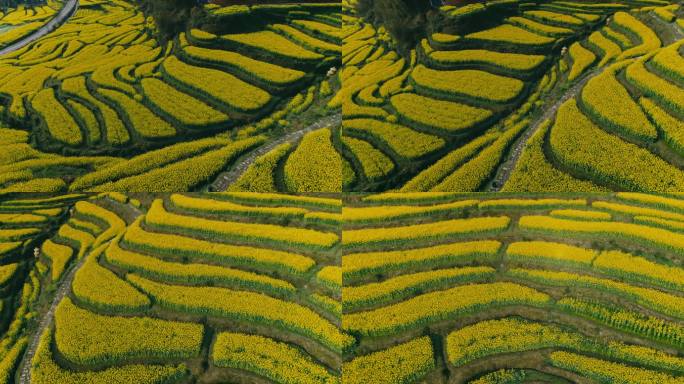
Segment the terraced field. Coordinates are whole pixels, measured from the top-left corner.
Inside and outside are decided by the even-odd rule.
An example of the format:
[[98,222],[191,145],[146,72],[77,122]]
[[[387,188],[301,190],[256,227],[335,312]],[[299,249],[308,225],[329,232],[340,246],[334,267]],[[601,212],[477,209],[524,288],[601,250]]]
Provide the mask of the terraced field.
[[413,193],[348,196],[343,207],[344,230],[342,236],[342,331],[355,337],[354,349],[344,354],[343,383],[657,383],[681,383],[684,379],[683,341],[682,334],[684,271],[682,266],[684,206],[681,196],[661,196],[636,193],[552,195]]
[[[264,163],[277,162],[260,181],[253,184],[232,180],[233,190],[288,191],[340,191],[342,187],[341,158],[332,142],[339,136],[339,124],[317,127],[316,122],[339,112],[325,105],[339,86],[334,70],[339,64],[341,14],[338,3],[204,7],[204,23],[190,28],[162,46],[155,37],[154,19],[143,14],[132,1],[82,0],[76,13],[63,25],[46,36],[14,52],[0,56],[0,98],[3,104],[0,141],[8,150],[0,159],[0,191],[183,191],[207,188],[221,173],[228,172],[241,156],[294,132],[308,130],[272,150],[251,169],[263,173]],[[319,162],[301,162],[301,153],[312,149],[322,150]],[[310,174],[324,174],[325,183],[317,184]],[[27,11],[25,16],[13,18],[25,21],[33,15]]]
[[512,383],[535,382],[574,383],[681,383],[684,378],[682,318],[684,201],[680,195],[653,195],[629,192],[606,194],[514,194],[396,193],[331,196],[264,194],[234,192],[206,194],[109,193],[81,195],[5,197],[0,204],[3,265],[0,376],[4,383],[379,383]]
[[[24,359],[15,376],[21,376],[21,383],[222,383],[226,382],[339,383],[340,354],[351,346],[353,339],[339,329],[340,316],[339,229],[341,199],[260,194],[162,195],[139,194],[134,197],[116,193],[93,196],[75,203],[68,221],[42,244],[39,264],[45,280],[60,282],[41,317],[40,326],[28,339],[27,354],[15,353]],[[26,348],[27,340],[23,337],[21,347]],[[12,366],[4,363],[10,376]]]
[[47,4],[32,7],[21,4],[14,8],[7,8],[4,12],[0,12],[0,48],[3,48],[33,33],[42,27],[52,18],[53,18],[64,5],[61,0],[53,0],[45,2]]
[[[30,336],[37,326],[36,321],[41,316],[40,305],[40,295],[45,294],[53,288],[52,282],[58,278],[64,264],[71,255],[63,252],[66,247],[51,242],[47,239],[56,235],[57,230],[68,215],[67,210],[75,201],[81,199],[84,195],[64,195],[49,197],[3,197],[0,202],[0,367],[0,382],[7,383],[14,382],[16,369],[27,347]],[[52,259],[52,273],[48,271]]]
[[684,92],[682,69],[683,11],[679,3],[656,0],[604,2],[578,2],[568,1],[536,2],[501,1],[457,7],[445,6],[439,9],[441,30],[433,32],[408,52],[397,52],[395,42],[382,26],[375,26],[356,15],[356,1],[344,1],[342,88],[329,103],[344,108],[343,134],[344,156],[354,168],[355,182],[347,190],[397,190],[405,192],[436,191],[522,191],[679,191],[682,187],[682,153],[678,137],[684,120],[680,99]]
[[[22,48],[0,56],[0,141],[8,150],[0,158],[0,191],[131,191],[136,192],[221,191],[283,192],[436,191],[679,191],[684,185],[683,101],[684,10],[679,3],[662,0],[623,0],[615,2],[523,2],[512,0],[437,8],[429,13],[430,33],[405,50],[380,22],[374,24],[357,13],[357,0],[326,3],[289,3],[221,6],[212,3],[192,9],[198,20],[168,41],[159,40],[154,19],[126,0],[82,0],[73,16],[51,33]],[[11,42],[40,28],[64,3],[50,2],[43,6],[20,6],[0,18],[0,38]]]

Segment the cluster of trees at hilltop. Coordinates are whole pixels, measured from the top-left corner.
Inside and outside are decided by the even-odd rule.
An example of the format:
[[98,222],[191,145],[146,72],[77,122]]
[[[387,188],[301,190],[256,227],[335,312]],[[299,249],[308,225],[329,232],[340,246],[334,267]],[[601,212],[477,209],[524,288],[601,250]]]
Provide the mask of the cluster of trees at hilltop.
[[43,5],[46,4],[46,0],[0,0],[0,9],[4,9],[13,8],[20,4],[23,4],[31,6]]
[[159,34],[159,39],[164,42],[172,38],[181,32],[185,31],[189,23],[203,13],[201,3],[196,0],[142,0],[140,3],[141,8],[146,15],[154,18]]
[[253,5],[259,5],[277,3],[275,4],[290,3],[328,3],[332,0],[269,0],[267,3],[262,0],[211,0],[210,3],[218,4],[223,6],[232,5],[238,5],[242,4]]
[[464,34],[497,25],[504,18],[516,14],[517,6],[504,3],[488,6],[486,10],[470,17],[462,18],[455,22],[446,18],[438,10],[437,4],[454,5],[463,5],[476,2],[486,2],[482,0],[450,0],[444,1],[432,0],[357,0],[357,12],[364,18],[377,26],[383,25],[394,39],[398,51],[405,55],[419,43],[421,39],[435,32],[443,32],[455,34]]
[[393,37],[397,43],[400,51],[406,49],[413,47],[418,40],[424,36],[427,25],[427,13],[431,9],[430,2],[426,0],[359,0],[357,8],[360,15],[378,25],[383,25]]

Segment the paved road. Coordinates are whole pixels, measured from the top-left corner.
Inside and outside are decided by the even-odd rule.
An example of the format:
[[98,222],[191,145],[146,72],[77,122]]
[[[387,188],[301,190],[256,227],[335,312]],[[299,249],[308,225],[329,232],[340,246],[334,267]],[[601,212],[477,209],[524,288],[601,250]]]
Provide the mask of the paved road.
[[299,130],[287,134],[258,148],[250,153],[229,171],[220,174],[213,183],[209,187],[209,191],[224,191],[240,177],[257,158],[266,154],[276,147],[287,142],[293,143],[300,139],[306,133],[329,126],[333,126],[341,124],[342,120],[342,116],[340,112],[338,114],[327,116],[308,126]]
[[78,7],[78,0],[67,0],[63,7],[53,18],[40,28],[31,34],[23,38],[4,48],[0,49],[0,56],[13,52],[44,36],[63,24],[75,13]]
[[494,179],[489,185],[487,190],[491,192],[496,192],[500,191],[507,181],[515,168],[524,148],[529,140],[538,130],[543,122],[551,118],[555,115],[557,110],[563,103],[571,98],[576,96],[586,83],[590,79],[603,72],[606,67],[611,66],[608,64],[601,68],[595,68],[585,74],[582,79],[560,95],[552,105],[547,108],[544,112],[531,122],[528,128],[514,144],[509,153],[507,158],[498,168]]

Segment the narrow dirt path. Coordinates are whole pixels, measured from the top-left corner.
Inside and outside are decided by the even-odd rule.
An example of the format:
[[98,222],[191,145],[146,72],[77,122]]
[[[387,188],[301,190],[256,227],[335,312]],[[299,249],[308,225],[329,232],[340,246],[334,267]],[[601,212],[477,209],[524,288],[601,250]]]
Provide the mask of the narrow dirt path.
[[250,153],[228,171],[220,174],[209,187],[209,191],[225,191],[233,183],[239,179],[239,178],[257,158],[266,154],[276,147],[287,142],[294,143],[307,133],[330,126],[341,124],[342,120],[342,116],[340,112],[338,114],[327,116],[320,119],[314,123],[299,130],[289,133],[258,148]]
[[594,68],[584,74],[581,80],[577,82],[559,96],[556,96],[556,100],[540,115],[535,118],[530,124],[526,131],[517,139],[510,150],[506,159],[498,167],[495,177],[488,185],[486,190],[490,192],[496,192],[500,191],[507,181],[515,168],[524,148],[529,140],[538,130],[543,122],[555,116],[558,109],[562,104],[571,98],[576,96],[590,79],[600,74],[608,65],[601,68]]
[[78,0],[68,0],[56,15],[44,25],[34,32],[27,36],[0,50],[0,56],[13,52],[48,34],[63,24],[75,13],[78,8],[79,3]]
[[[19,381],[22,384],[27,384],[31,382],[31,362],[35,354],[41,336],[45,329],[51,325],[56,307],[68,292],[77,270],[84,264],[86,257],[84,257],[72,266],[67,274],[62,280],[58,287],[53,300],[47,312],[40,321],[39,326],[32,338],[18,366],[20,374]],[[33,33],[0,50],[0,56],[16,51],[44,36],[51,32],[66,22],[75,13],[78,8],[79,4],[78,0],[68,0],[57,14],[57,15],[40,28]]]
[[[649,16],[655,23],[659,24],[665,28],[670,30],[673,36],[675,41],[678,41],[684,38],[684,29],[680,27],[675,21],[667,22],[657,16],[653,12],[649,12]],[[661,41],[663,40],[661,36]]]
[[[76,273],[84,264],[88,257],[86,254],[74,264],[71,265],[66,275],[60,281],[48,311],[43,316],[36,331],[31,337],[30,342],[18,366],[19,380],[19,384],[31,384],[31,363],[34,357],[41,337],[47,328],[51,326],[53,321],[54,315],[56,308],[61,301],[68,293],[70,289]],[[129,204],[125,204],[124,207],[133,215],[137,217],[144,213],[137,208]]]
[[[494,178],[488,185],[486,190],[492,192],[497,192],[501,190],[509,178],[515,168],[525,146],[527,142],[537,131],[542,123],[548,119],[553,117],[560,105],[572,97],[576,96],[588,80],[601,73],[609,64],[601,68],[594,68],[583,75],[582,79],[567,90],[542,114],[532,121],[528,128],[514,144],[505,161],[500,164]],[[677,41],[684,38],[684,31],[674,23],[661,23],[671,30]]]
[[684,39],[684,30],[677,25],[670,23],[670,27],[673,28],[675,36],[677,37],[677,41],[678,40]]
[[48,311],[44,315],[39,324],[38,328],[32,336],[30,341],[19,365],[20,373],[19,384],[27,384],[31,383],[31,363],[36,352],[41,336],[46,329],[51,326],[56,308],[69,291],[72,282],[76,273],[82,266],[87,258],[85,255],[74,265],[72,265],[67,274],[60,282]]
[[664,23],[666,24],[668,28],[670,28],[677,41],[684,39],[684,30],[677,25],[675,21],[670,23]]

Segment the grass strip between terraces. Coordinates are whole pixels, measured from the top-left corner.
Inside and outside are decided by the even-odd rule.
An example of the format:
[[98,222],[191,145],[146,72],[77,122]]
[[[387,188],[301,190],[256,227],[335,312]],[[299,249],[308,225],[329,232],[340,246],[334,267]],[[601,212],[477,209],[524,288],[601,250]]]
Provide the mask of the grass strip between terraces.
[[58,306],[55,313],[55,340],[57,349],[71,362],[88,365],[105,364],[117,364],[127,361],[154,357],[164,359],[189,358],[199,356],[204,330],[202,324],[186,323],[142,317],[124,317],[99,315],[76,306],[67,296]]
[[295,292],[295,287],[286,281],[259,274],[218,266],[193,263],[177,263],[164,261],[156,258],[122,249],[119,245],[119,239],[114,239],[105,252],[107,261],[117,266],[147,277],[173,283],[189,283],[199,285],[206,285],[225,284],[239,288],[256,291],[261,291],[276,295],[288,294]]
[[366,355],[357,357],[351,361],[343,364],[343,382],[351,384],[367,384],[370,377],[374,384],[388,384],[416,382],[435,368],[432,343],[429,337],[422,337],[408,342]]
[[127,275],[129,281],[153,297],[158,304],[165,308],[202,316],[209,315],[223,317],[246,322],[254,322],[269,326],[273,326],[308,337],[337,352],[347,351],[353,345],[353,338],[341,332],[338,327],[311,310],[298,304],[277,299],[263,294],[215,287],[196,287],[169,285],[154,282],[135,275]]
[[306,256],[273,249],[244,246],[205,241],[180,235],[145,231],[139,226],[143,219],[142,217],[129,226],[123,237],[123,242],[127,248],[158,256],[165,256],[180,260],[184,256],[192,260],[212,262],[219,264],[264,269],[274,269],[282,273],[290,275],[300,275],[311,269],[315,264],[314,260]]
[[329,372],[322,366],[313,361],[309,356],[293,346],[261,336],[227,332],[221,332],[216,337],[213,347],[211,358],[215,365],[219,367],[228,367],[250,371],[280,383],[317,384],[323,383],[328,384],[340,383],[341,381],[337,376]]
[[342,328],[349,332],[366,336],[384,336],[393,335],[403,331],[458,316],[467,315],[484,308],[497,307],[520,304],[541,307],[548,305],[551,299],[548,295],[527,287],[512,283],[504,282],[499,282],[488,284],[474,284],[454,287],[446,290],[433,292],[413,297],[408,300],[377,309],[345,315],[342,321]]
[[145,224],[158,228],[209,236],[217,236],[229,240],[233,239],[258,244],[290,245],[314,250],[327,249],[338,243],[339,239],[337,234],[302,228],[281,226],[269,224],[247,223],[212,220],[204,218],[177,214],[166,211],[161,200],[157,199],[152,204],[145,218]]
[[418,224],[406,226],[383,228],[369,228],[344,231],[342,238],[342,244],[348,250],[370,246],[387,246],[400,245],[416,241],[420,241],[446,239],[477,235],[481,236],[499,233],[507,229],[511,218],[504,216],[498,217],[481,217],[462,219],[456,219],[423,224]]

